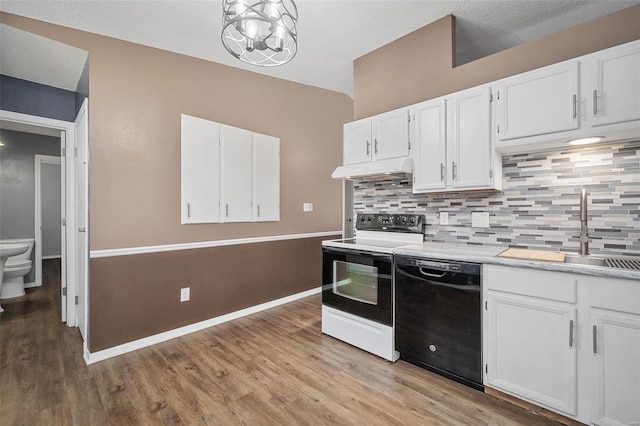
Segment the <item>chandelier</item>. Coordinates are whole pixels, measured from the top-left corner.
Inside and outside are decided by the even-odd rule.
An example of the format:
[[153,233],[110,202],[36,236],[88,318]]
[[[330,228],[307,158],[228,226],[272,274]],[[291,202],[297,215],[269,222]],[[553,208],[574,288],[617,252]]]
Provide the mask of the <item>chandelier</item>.
[[297,23],[298,15],[297,8],[293,0],[223,0],[223,27],[221,35],[223,46],[235,57],[246,63],[261,66],[276,66],[288,63],[297,53]]

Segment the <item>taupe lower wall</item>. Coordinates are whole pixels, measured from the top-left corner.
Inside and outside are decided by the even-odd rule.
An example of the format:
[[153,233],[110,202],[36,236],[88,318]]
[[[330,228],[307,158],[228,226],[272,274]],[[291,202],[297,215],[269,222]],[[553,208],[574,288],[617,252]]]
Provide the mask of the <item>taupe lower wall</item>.
[[455,29],[455,20],[453,16],[447,16],[357,59],[354,63],[354,119],[366,117],[458,91],[621,44],[640,38],[640,5],[638,5],[552,35],[505,50],[458,67],[454,67]]
[[[336,236],[323,238],[309,238],[148,254],[109,257],[92,259],[90,265],[91,292],[90,351],[93,352],[166,331],[321,286],[321,243],[323,239],[340,238]],[[191,287],[191,301],[179,303],[180,287]]]

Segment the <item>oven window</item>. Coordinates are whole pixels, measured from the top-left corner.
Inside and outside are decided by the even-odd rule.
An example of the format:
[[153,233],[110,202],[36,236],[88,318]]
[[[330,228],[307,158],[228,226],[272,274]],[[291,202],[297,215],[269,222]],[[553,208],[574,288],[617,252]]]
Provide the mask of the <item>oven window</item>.
[[340,296],[357,301],[373,305],[378,305],[378,267],[333,260],[333,293]]

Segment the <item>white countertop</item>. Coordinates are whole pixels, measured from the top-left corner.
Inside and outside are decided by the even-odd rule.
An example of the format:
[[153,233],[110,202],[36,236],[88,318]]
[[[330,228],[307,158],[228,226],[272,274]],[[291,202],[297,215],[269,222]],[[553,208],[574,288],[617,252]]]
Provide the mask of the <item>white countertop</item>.
[[587,275],[619,278],[634,279],[640,281],[640,271],[574,264],[516,259],[499,257],[496,256],[509,247],[496,247],[450,243],[425,242],[421,244],[409,245],[396,248],[392,251],[396,255],[405,255],[426,258],[502,265],[581,274]]

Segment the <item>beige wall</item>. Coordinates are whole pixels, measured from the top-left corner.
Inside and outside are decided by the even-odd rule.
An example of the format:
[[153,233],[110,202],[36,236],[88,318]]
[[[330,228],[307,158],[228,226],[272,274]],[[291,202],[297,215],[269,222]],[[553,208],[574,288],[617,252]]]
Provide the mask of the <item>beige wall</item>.
[[[331,178],[330,174],[342,161],[342,124],[352,119],[352,100],[346,95],[282,80],[206,61],[3,13],[3,23],[87,50],[90,62],[90,127],[89,144],[90,166],[90,243],[91,250],[262,236],[341,230],[341,182]],[[276,223],[180,225],[180,116],[181,112],[277,137],[281,139],[281,221]],[[314,211],[308,214],[302,211],[302,202],[314,202]]]
[[478,85],[635,40],[640,38],[640,5],[638,5],[546,37],[506,50],[454,68],[455,20],[452,16],[445,17],[357,59],[354,63],[354,119],[366,117],[451,93]]

